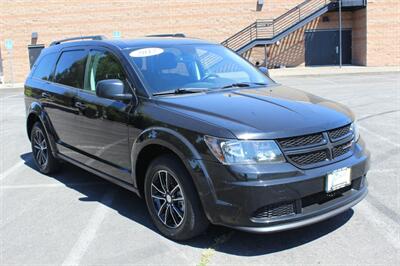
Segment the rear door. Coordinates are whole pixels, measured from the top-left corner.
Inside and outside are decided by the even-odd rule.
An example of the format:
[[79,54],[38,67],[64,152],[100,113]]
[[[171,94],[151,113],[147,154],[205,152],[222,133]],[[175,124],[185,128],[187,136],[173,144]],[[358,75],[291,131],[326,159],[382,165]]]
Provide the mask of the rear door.
[[79,106],[79,122],[74,129],[77,131],[79,142],[78,147],[82,152],[80,160],[88,166],[102,172],[125,181],[131,181],[130,174],[131,163],[130,160],[130,152],[128,142],[128,129],[127,125],[128,113],[133,107],[130,101],[119,101],[97,97],[95,91],[96,85],[99,81],[107,79],[118,79],[124,81],[128,93],[132,93],[128,84],[125,72],[118,58],[111,52],[104,49],[97,48],[90,50],[89,59],[86,66],[84,88],[78,91],[77,102]]
[[76,121],[78,113],[78,109],[75,102],[79,88],[83,88],[84,76],[84,71],[87,59],[88,51],[84,49],[75,49],[69,50],[63,50],[59,57],[54,71],[45,91],[41,95],[44,106],[56,134],[57,146],[60,152],[67,155],[72,158],[76,158],[76,153],[73,148],[78,144],[77,136],[75,131]]

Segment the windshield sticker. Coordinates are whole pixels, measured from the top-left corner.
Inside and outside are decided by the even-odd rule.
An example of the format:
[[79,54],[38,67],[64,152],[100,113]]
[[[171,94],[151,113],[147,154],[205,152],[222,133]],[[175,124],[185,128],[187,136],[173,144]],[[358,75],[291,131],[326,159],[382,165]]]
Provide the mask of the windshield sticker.
[[164,50],[160,48],[142,48],[144,49],[139,49],[131,52],[129,55],[132,57],[146,57],[158,55],[164,52]]

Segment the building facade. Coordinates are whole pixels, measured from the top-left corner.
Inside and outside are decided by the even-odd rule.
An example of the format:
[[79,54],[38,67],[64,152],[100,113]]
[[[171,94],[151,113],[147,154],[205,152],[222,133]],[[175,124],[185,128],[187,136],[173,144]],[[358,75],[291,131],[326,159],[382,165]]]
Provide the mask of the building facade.
[[[32,33],[38,33],[38,43],[48,45],[54,40],[85,35],[105,35],[109,37],[133,38],[151,34],[168,33],[180,33],[216,42],[222,42],[241,31],[258,20],[278,18],[295,10],[298,5],[306,12],[308,8],[303,8],[305,2],[314,1],[315,4],[323,4],[331,0],[172,0],[67,0],[42,0],[30,1],[0,0],[0,72],[5,82],[23,82],[29,70],[28,47],[31,42]],[[367,6],[342,10],[342,36],[344,63],[365,66],[400,66],[400,0],[362,0]],[[335,49],[339,25],[339,13],[337,9],[330,9],[289,34],[272,43],[257,45],[241,54],[252,62],[271,67],[291,67],[320,64],[337,64],[337,58],[324,58],[328,46]],[[9,49],[11,39],[12,49]]]

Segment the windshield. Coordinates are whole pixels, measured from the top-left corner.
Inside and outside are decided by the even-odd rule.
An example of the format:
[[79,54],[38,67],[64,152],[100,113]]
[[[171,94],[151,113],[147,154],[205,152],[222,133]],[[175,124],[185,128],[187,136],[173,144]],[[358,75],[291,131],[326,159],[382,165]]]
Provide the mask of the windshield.
[[128,56],[139,70],[145,85],[152,94],[158,94],[166,91],[197,88],[202,89],[218,89],[226,87],[235,87],[239,84],[245,84],[251,87],[270,84],[274,82],[255,68],[248,62],[230,50],[220,45],[204,44],[186,44],[184,45],[174,45],[170,47],[152,47],[133,49],[127,51]]

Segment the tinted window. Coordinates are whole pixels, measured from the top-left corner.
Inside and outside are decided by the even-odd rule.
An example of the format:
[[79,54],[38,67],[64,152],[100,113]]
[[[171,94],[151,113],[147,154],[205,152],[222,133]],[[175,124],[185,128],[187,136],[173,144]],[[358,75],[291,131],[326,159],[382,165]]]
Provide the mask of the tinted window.
[[67,51],[62,53],[57,65],[55,73],[55,82],[77,88],[83,88],[84,74],[87,56],[87,52],[82,50],[78,50],[74,51]]
[[248,62],[230,50],[220,45],[198,44],[186,44],[184,45],[179,45],[156,47],[148,47],[129,50],[126,50],[129,60],[133,61],[140,73],[145,85],[150,91],[154,93],[183,88],[189,88],[218,89],[238,83],[245,83],[252,87],[266,86],[274,82],[260,72]]
[[90,59],[86,71],[86,76],[84,90],[95,91],[96,86],[99,81],[109,79],[117,79],[125,81],[125,75],[122,67],[118,59],[109,52],[105,51],[91,51],[90,55]]
[[37,65],[33,73],[33,77],[45,80],[52,80],[53,76],[54,67],[57,59],[58,54],[56,53],[52,53],[54,54],[50,54],[43,56]]

